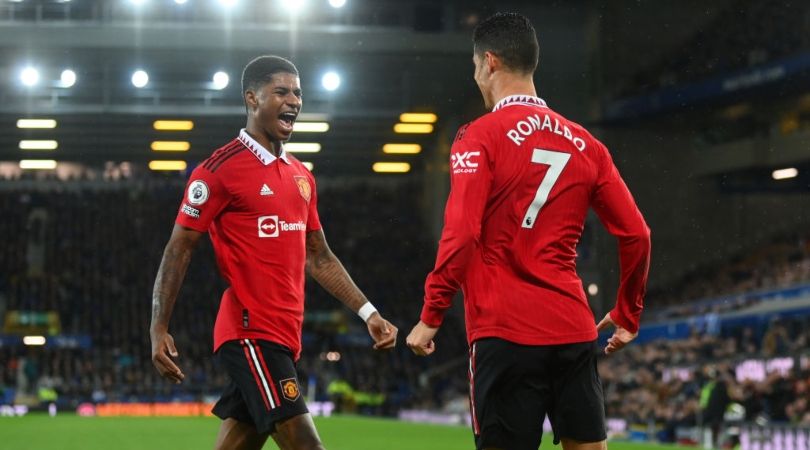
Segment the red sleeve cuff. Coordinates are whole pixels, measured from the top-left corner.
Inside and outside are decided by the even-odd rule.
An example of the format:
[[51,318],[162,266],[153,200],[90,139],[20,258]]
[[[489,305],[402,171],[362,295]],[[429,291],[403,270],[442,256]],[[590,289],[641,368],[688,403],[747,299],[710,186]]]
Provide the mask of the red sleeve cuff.
[[623,328],[634,334],[638,333],[639,325],[629,320],[627,320],[623,317],[614,309],[610,312],[610,316],[614,323]]
[[433,327],[437,328],[441,326],[444,316],[446,309],[433,307],[429,303],[425,302],[420,316],[420,320],[427,325]]

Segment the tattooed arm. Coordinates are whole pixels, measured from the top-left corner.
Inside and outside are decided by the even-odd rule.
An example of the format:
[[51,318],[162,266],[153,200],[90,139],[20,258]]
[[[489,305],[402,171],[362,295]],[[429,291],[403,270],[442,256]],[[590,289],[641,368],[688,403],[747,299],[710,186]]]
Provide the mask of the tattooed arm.
[[[307,233],[306,242],[306,272],[326,290],[354,312],[357,313],[368,300],[353,281],[341,263],[329,248],[322,230],[318,230]],[[374,312],[367,320],[367,324],[371,337],[375,340],[374,349],[380,349],[394,348],[396,342],[397,328],[381,316],[378,312]]]
[[193,250],[197,245],[203,233],[175,225],[168,243],[167,243],[154,285],[152,304],[152,313],[150,329],[150,335],[152,346],[152,359],[153,363],[162,376],[176,383],[180,383],[184,379],[184,374],[172,359],[178,356],[172,336],[168,332],[168,326],[176,298],[182,284]]

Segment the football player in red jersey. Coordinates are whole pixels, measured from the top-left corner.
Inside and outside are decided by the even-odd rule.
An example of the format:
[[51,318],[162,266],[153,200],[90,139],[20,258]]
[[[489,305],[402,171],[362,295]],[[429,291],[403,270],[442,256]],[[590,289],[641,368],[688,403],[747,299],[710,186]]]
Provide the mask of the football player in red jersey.
[[[541,442],[543,420],[547,415],[553,427],[555,442],[561,441],[565,450],[606,449],[606,433],[602,387],[596,367],[597,331],[613,325],[616,329],[604,351],[608,354],[620,349],[637,335],[650,257],[650,231],[604,145],[579,125],[554,112],[537,96],[532,77],[538,63],[539,48],[534,28],[524,15],[500,12],[480,23],[473,32],[475,79],[490,112],[460,129],[451,149],[451,186],[435,268],[427,277],[422,316],[407,338],[407,344],[417,355],[429,355],[436,349],[433,339],[457,290],[463,290],[470,357],[469,371],[471,416],[477,449],[536,450]],[[590,207],[619,242],[621,279],[616,306],[597,326],[576,271],[576,248]]]
[[243,71],[242,86],[247,112],[247,124],[237,137],[216,151],[192,173],[155,281],[150,332],[153,363],[162,376],[179,384],[185,377],[175,360],[179,355],[168,329],[172,310],[194,248],[205,232],[209,233],[220,271],[230,287],[223,293],[214,331],[214,352],[232,380],[212,412],[222,419],[216,449],[261,449],[270,435],[282,450],[311,450],[324,449],[300,391],[295,365],[301,351],[301,330],[304,308],[304,278],[305,272],[365,321],[376,350],[394,348],[398,329],[382,317],[360,291],[327,244],[318,218],[315,179],[302,163],[283,149],[303,104],[298,71],[288,59],[266,55],[250,62]]

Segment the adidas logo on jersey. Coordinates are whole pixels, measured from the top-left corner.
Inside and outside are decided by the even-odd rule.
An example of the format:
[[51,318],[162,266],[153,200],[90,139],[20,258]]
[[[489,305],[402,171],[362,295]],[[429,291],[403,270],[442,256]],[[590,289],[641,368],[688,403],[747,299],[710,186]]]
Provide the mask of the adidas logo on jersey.
[[263,196],[267,196],[272,195],[275,193],[266,185],[268,184],[263,184],[263,185],[260,191],[260,195]]

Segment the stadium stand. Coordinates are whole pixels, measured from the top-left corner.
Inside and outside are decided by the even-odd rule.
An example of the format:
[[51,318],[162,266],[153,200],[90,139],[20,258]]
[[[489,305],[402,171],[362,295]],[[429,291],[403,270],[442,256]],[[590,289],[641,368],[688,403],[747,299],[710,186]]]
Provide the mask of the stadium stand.
[[810,40],[805,32],[810,16],[810,8],[806,2],[783,2],[776,0],[733,2],[708,25],[704,27],[686,42],[659,62],[639,72],[617,96],[642,94],[666,87],[688,83],[708,76],[758,65],[810,49]]
[[653,321],[713,313],[717,314],[730,312],[753,306],[763,301],[763,297],[749,294],[789,288],[810,280],[810,234],[803,232],[797,232],[774,237],[771,242],[756,249],[736,256],[731,260],[723,264],[700,267],[670,285],[651,290],[647,298],[648,313],[645,318]]

